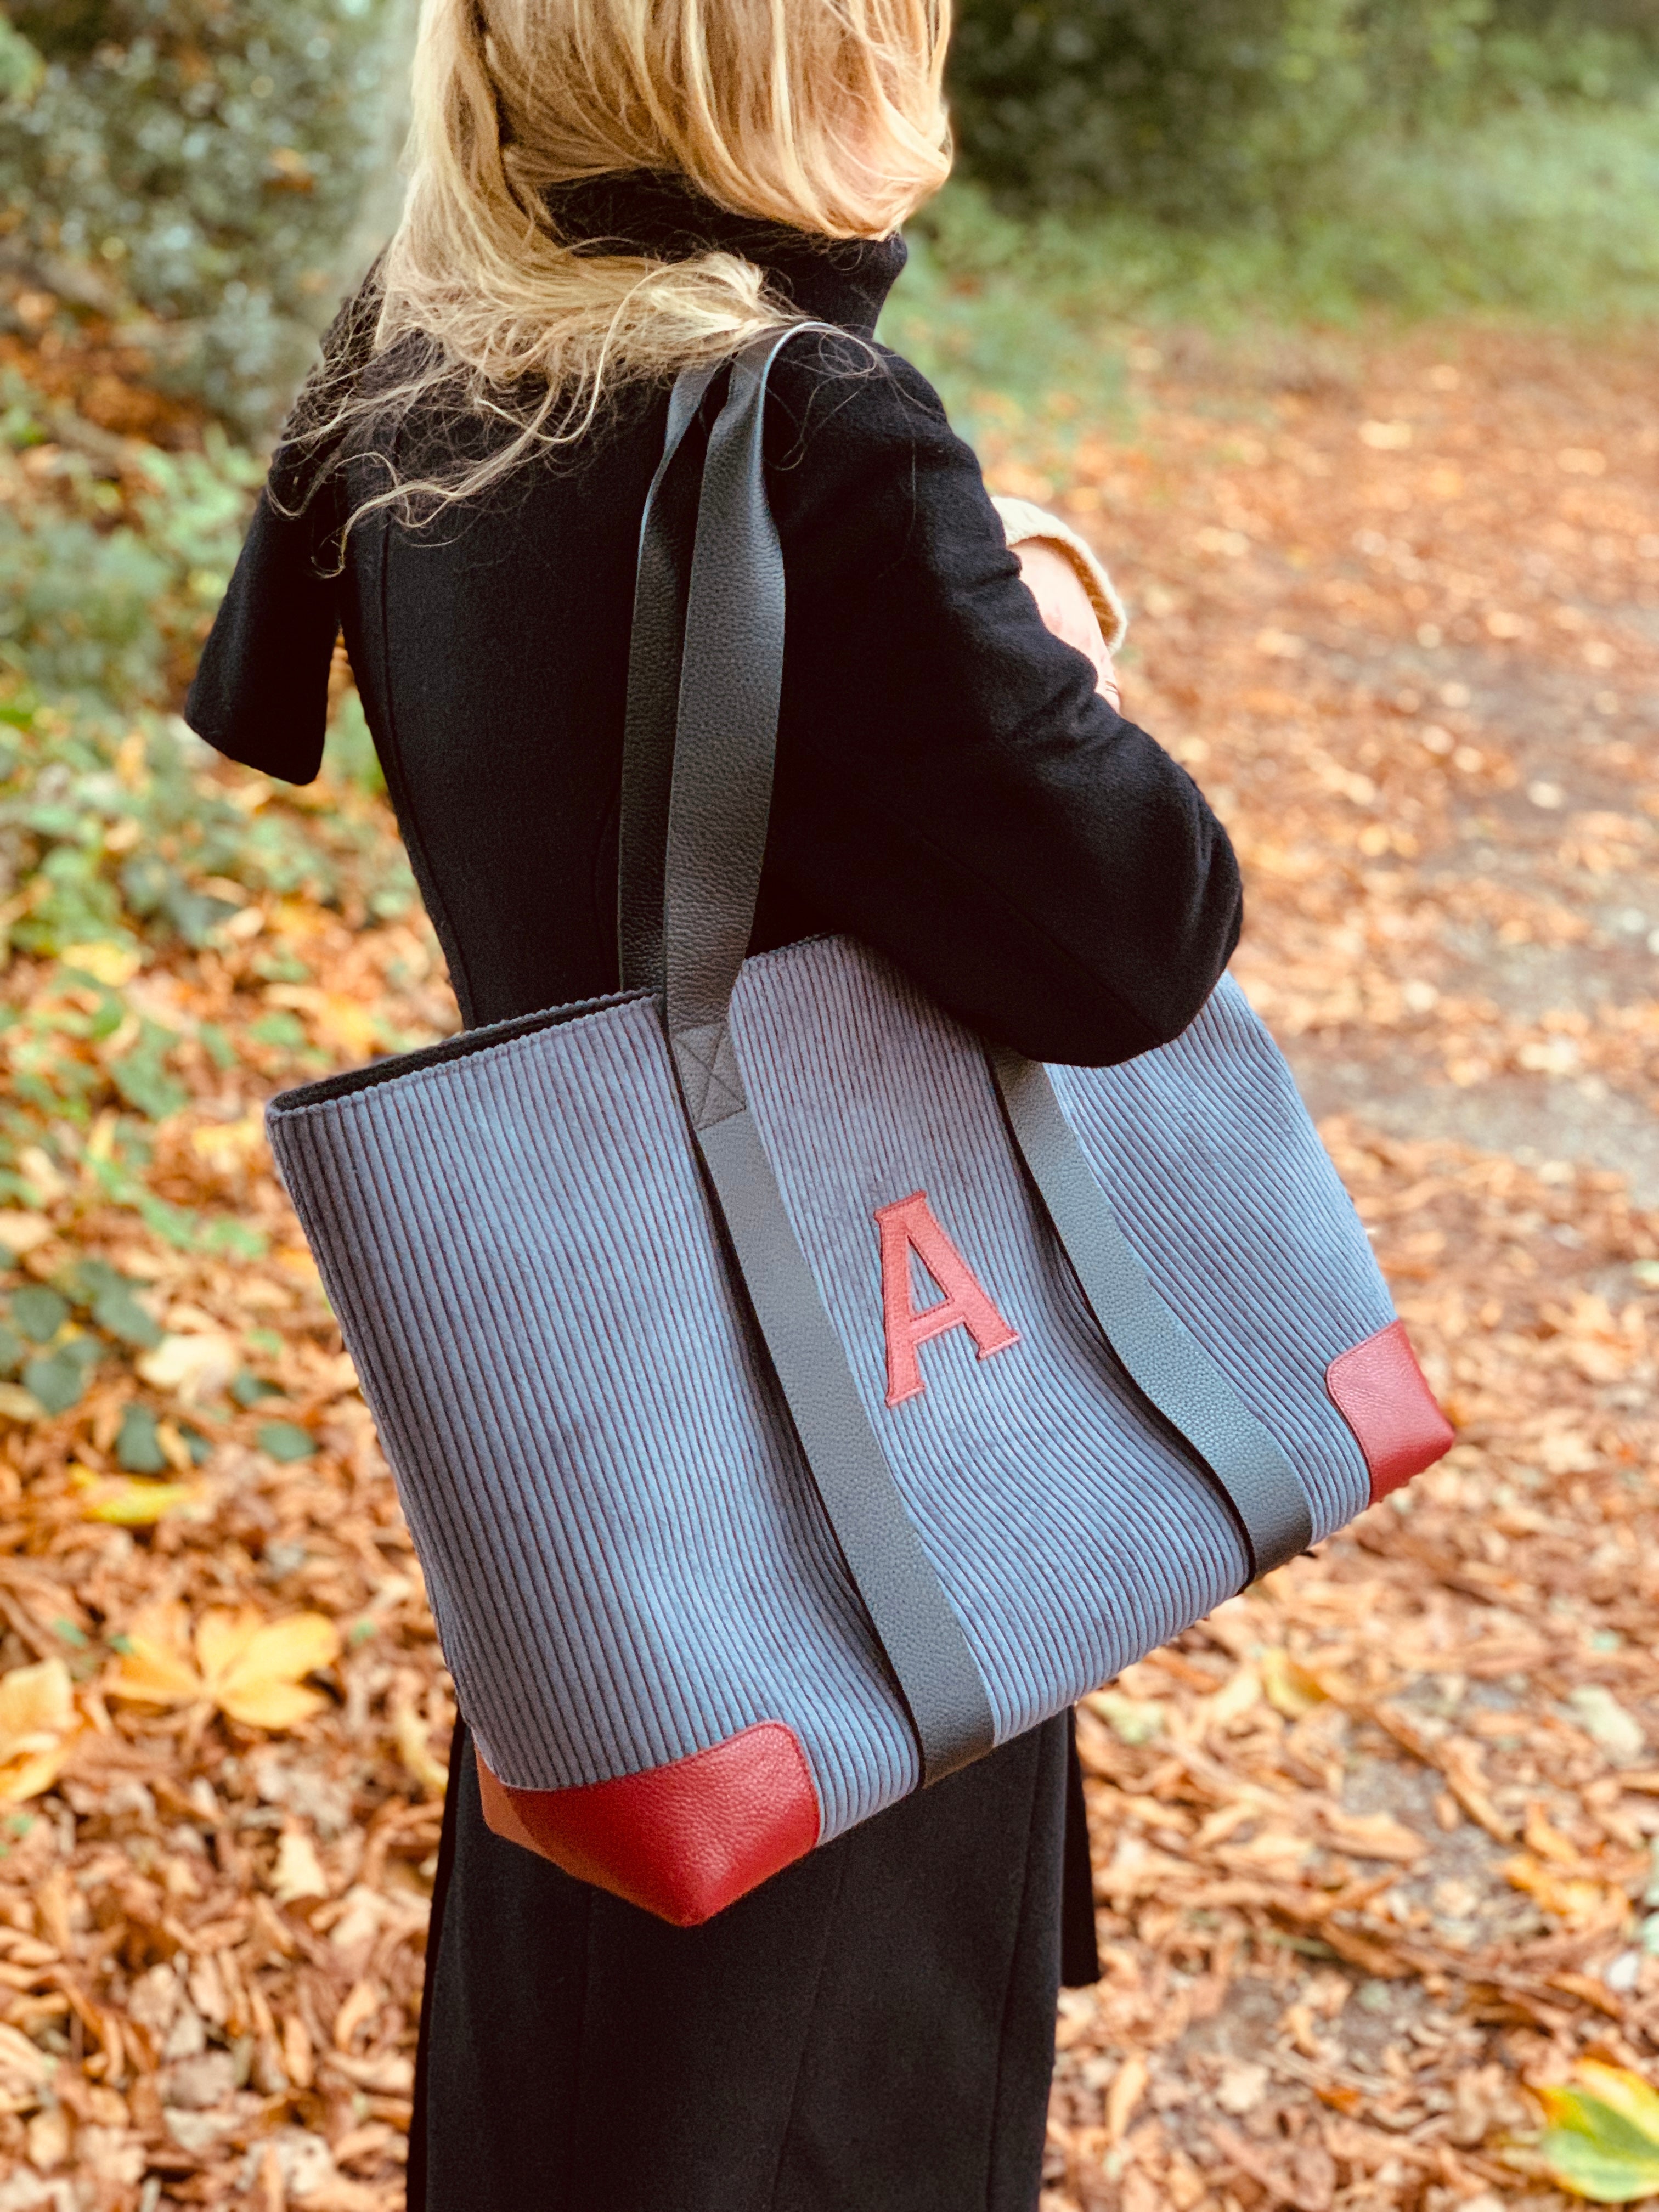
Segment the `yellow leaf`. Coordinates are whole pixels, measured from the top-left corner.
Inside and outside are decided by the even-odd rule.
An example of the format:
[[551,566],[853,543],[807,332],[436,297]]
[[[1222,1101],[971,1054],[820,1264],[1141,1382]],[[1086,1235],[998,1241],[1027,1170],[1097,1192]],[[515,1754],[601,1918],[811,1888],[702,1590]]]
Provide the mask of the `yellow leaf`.
[[63,1661],[55,1658],[13,1670],[0,1679],[0,1802],[17,1803],[49,1788],[61,1770],[76,1726],[71,1681]]
[[59,957],[63,965],[78,969],[112,988],[119,988],[131,980],[142,964],[142,957],[137,949],[109,941],[93,941],[64,947]]
[[1659,2092],[1640,2075],[1630,2070],[1591,2059],[1583,2059],[1575,2069],[1575,2079],[1600,2100],[1651,2139],[1659,2155]]
[[83,1492],[82,1513],[87,1519],[117,1526],[131,1527],[153,1525],[171,1511],[198,1503],[206,1494],[204,1485],[173,1483],[135,1477],[100,1475],[83,1467],[70,1469],[74,1486]]
[[18,1423],[32,1423],[45,1418],[45,1409],[28,1390],[15,1383],[0,1383],[0,1417]]
[[125,1647],[109,1686],[114,1694],[136,1701],[167,1705],[200,1702],[208,1693],[191,1655],[187,1610],[182,1602],[175,1601],[149,1605],[135,1615],[125,1633]]
[[1580,1879],[1565,1879],[1537,1859],[1524,1852],[1505,1862],[1503,1871],[1511,1885],[1530,1895],[1543,1910],[1577,1928],[1609,1917],[1622,1918],[1626,1905],[1622,1894],[1597,1881]]
[[1569,2084],[1543,2087],[1537,2092],[1549,2124],[1537,2144],[1544,2167],[1557,2185],[1573,2195],[1604,2203],[1626,2203],[1637,2197],[1648,2198],[1659,2185],[1659,2097],[1641,2077],[1626,2069],[1594,2061],[1580,2061]]
[[229,1718],[247,1725],[275,1731],[294,1728],[331,1703],[324,1694],[299,1685],[265,1680],[249,1683],[239,1688],[222,1690],[216,1701]]
[[185,1607],[177,1603],[146,1607],[136,1617],[127,1633],[127,1649],[109,1685],[112,1693],[138,1701],[173,1705],[210,1701],[233,1720],[270,1729],[291,1729],[329,1703],[322,1693],[302,1686],[301,1676],[331,1663],[339,1653],[339,1633],[332,1622],[319,1613],[301,1613],[267,1622],[254,1607],[213,1608],[203,1615],[191,1640]]
[[264,994],[268,1005],[307,1014],[319,1042],[361,1058],[373,1053],[379,1037],[379,1024],[373,1009],[343,994],[327,993],[312,985],[273,985]]
[[1287,1718],[1299,1719],[1327,1699],[1328,1695],[1313,1674],[1280,1646],[1262,1650],[1258,1663],[1263,1691],[1272,1706]]
[[243,1164],[263,1151],[265,1141],[263,1114],[255,1112],[228,1123],[208,1123],[196,1128],[191,1135],[191,1147],[198,1155],[222,1171]]
[[264,1617],[256,1607],[244,1607],[233,1612],[226,1608],[212,1608],[204,1613],[198,1625],[194,1639],[196,1656],[204,1681],[211,1694],[246,1655],[264,1625]]
[[448,1784],[448,1769],[432,1752],[428,1726],[415,1705],[410,1681],[406,1679],[398,1684],[390,1702],[394,1736],[401,1757],[413,1777],[428,1790],[441,1796]]
[[321,1614],[309,1612],[260,1626],[238,1659],[229,1664],[225,1677],[225,1686],[249,1684],[262,1680],[295,1680],[333,1663],[339,1655],[340,1639],[335,1623]]

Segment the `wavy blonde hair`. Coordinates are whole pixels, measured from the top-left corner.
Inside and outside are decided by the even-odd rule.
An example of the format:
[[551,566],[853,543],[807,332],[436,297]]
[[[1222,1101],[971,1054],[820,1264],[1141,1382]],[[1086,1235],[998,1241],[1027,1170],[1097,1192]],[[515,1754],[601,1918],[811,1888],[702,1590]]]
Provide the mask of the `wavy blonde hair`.
[[339,366],[314,382],[299,431],[315,440],[371,411],[381,422],[443,388],[470,413],[503,419],[514,434],[446,482],[398,483],[368,506],[421,493],[425,513],[484,488],[539,447],[579,435],[608,386],[725,355],[792,317],[757,266],[726,251],[668,263],[560,236],[548,204],[552,187],[620,173],[672,173],[726,210],[837,240],[886,236],[944,181],[951,161],[941,86],[950,0],[422,0],[414,71],[410,185],[402,220],[381,264],[372,337],[359,313],[357,353],[381,354],[418,334],[412,369],[379,379],[372,398]]

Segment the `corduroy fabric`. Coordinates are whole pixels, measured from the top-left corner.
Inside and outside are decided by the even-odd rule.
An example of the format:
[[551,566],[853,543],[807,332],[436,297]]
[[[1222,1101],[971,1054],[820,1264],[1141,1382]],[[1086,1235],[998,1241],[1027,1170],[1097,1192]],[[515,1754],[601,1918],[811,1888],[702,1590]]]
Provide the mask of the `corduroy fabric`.
[[[766,1718],[795,1729],[814,1775],[827,1840],[915,1787],[917,1753],[730,1281],[672,1077],[656,1000],[636,996],[437,1061],[276,1101],[270,1133],[397,1472],[460,1700],[490,1766],[512,1786],[549,1790],[599,1781],[689,1754]],[[1242,1584],[1249,1561],[1231,1514],[1210,1480],[1123,1382],[1017,1166],[981,1047],[878,955],[843,938],[811,940],[748,962],[733,1006],[734,1034],[753,1108],[793,1220],[925,1547],[962,1620],[1006,1742],[1191,1623]],[[1055,1071],[1060,1102],[1148,1273],[1292,1458],[1322,1535],[1362,1510],[1370,1486],[1361,1451],[1322,1388],[1328,1360],[1393,1319],[1368,1243],[1278,1053],[1235,985],[1228,981],[1177,1042],[1115,1069]],[[960,1329],[922,1346],[923,1394],[886,1407],[877,1208],[919,1188],[1021,1339],[984,1362]]]

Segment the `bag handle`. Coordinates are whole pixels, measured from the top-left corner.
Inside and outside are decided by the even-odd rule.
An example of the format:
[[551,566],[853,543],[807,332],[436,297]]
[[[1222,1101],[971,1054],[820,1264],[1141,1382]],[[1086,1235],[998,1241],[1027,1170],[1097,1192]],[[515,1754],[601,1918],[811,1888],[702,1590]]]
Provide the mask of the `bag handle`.
[[752,932],[770,805],[784,640],[785,586],[781,552],[763,481],[762,432],[766,378],[790,331],[770,334],[733,360],[727,398],[711,434],[703,469],[686,612],[665,854],[665,1013],[669,1041],[698,1149],[813,1482],[918,1737],[924,1784],[931,1784],[992,1749],[996,1734],[987,1692],[960,1621],[921,1544],[870,1421],[841,1341],[796,1237],[748,1102],[730,1036],[730,1003]]
[[[665,842],[661,953],[667,1033],[695,1137],[814,1482],[917,1731],[927,1782],[988,1750],[994,1735],[984,1687],[956,1613],[920,1543],[787,1214],[748,1102],[730,1033],[730,1002],[752,931],[770,807],[784,641],[784,566],[762,470],[764,392],[770,367],[793,331],[770,334],[738,356],[704,462],[684,617]],[[1235,1509],[1259,1575],[1305,1548],[1312,1530],[1305,1492],[1285,1453],[1159,1295],[1118,1224],[1040,1064],[999,1049],[990,1059],[1014,1139],[1097,1324],[1125,1371],[1208,1468]],[[659,592],[678,586],[670,503],[661,496],[675,453],[709,380],[692,370],[677,385],[667,444],[642,528],[641,569]],[[660,657],[670,628],[653,610],[647,641],[630,659],[629,743],[659,708],[669,683]],[[638,852],[642,823],[625,812],[641,799],[651,762],[641,750],[624,769],[624,849]],[[636,716],[632,683],[636,666],[649,685]]]
[[664,449],[649,487],[642,515],[631,626],[618,830],[617,932],[622,988],[661,988],[663,981],[663,929],[668,812],[684,622],[686,574],[680,547],[690,534],[697,478],[684,462],[677,471],[673,465],[720,363],[696,364],[681,374],[672,390]]

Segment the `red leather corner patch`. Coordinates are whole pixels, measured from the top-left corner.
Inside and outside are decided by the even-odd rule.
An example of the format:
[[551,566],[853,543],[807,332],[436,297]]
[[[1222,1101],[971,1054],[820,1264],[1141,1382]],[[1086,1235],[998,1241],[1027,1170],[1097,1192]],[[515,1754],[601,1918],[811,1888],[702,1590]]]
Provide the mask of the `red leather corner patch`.
[[1326,1389],[1360,1445],[1370,1474],[1372,1503],[1398,1488],[1444,1455],[1455,1442],[1455,1431],[1436,1401],[1413,1351],[1403,1322],[1397,1321],[1332,1360],[1326,1371]]
[[779,1722],[762,1722],[702,1752],[634,1775],[592,1785],[550,1791],[514,1789],[500,1782],[479,1757],[477,1763],[483,1816],[496,1834],[546,1856],[562,1869],[679,1927],[700,1925],[816,1846],[820,1831],[819,1807],[804,1753],[793,1730]]

